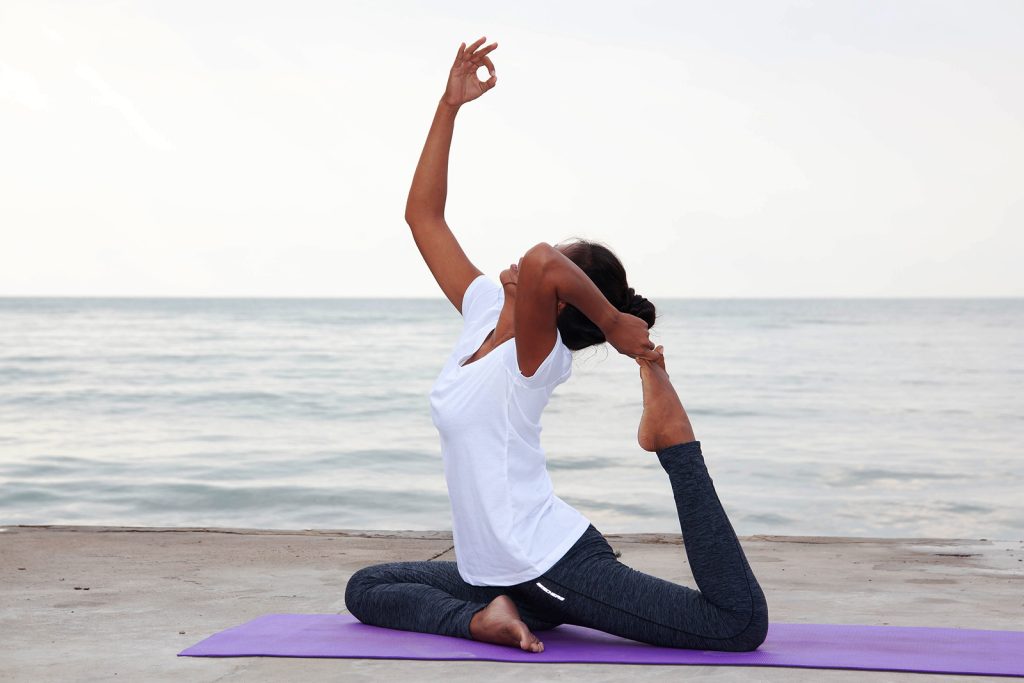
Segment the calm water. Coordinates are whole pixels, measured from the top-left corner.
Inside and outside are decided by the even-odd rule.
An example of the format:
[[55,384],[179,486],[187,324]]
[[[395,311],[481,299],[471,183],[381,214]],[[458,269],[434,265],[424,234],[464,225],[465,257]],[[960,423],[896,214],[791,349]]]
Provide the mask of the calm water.
[[[450,529],[437,434],[430,420],[427,393],[459,331],[461,319],[445,300],[0,299],[0,524],[208,525],[281,529],[328,528]],[[653,338],[665,345],[669,370],[686,404],[721,499],[738,533],[956,537],[1013,540],[1024,538],[1024,300],[663,300]],[[678,531],[670,490],[654,456],[638,449],[634,435],[642,409],[636,363],[608,349],[579,352],[571,380],[557,389],[545,415],[543,438],[556,491],[607,532]]]

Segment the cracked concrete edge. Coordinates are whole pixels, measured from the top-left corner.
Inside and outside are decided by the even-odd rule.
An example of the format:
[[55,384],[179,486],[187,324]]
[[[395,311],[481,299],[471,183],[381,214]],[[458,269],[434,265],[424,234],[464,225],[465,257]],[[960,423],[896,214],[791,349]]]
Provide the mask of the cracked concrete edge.
[[[271,529],[235,527],[164,527],[142,526],[68,525],[51,524],[41,525],[0,525],[0,533],[12,529],[39,530],[43,529],[70,532],[109,533],[195,533],[283,536],[327,536],[361,538],[391,538],[425,540],[452,540],[452,532],[448,530],[366,530],[344,529]],[[756,534],[737,537],[742,541],[815,544],[902,543],[937,545],[956,545],[979,543],[1010,542],[1009,539],[926,537],[808,536]],[[664,544],[682,544],[680,533],[605,533],[605,538],[623,543]]]
[[395,530],[306,529],[299,530],[220,527],[177,527],[74,525],[0,525],[0,532],[19,529],[30,530],[49,530],[71,532],[106,533],[198,533],[277,536],[325,536],[363,538],[394,538],[424,540],[452,540],[451,531]]

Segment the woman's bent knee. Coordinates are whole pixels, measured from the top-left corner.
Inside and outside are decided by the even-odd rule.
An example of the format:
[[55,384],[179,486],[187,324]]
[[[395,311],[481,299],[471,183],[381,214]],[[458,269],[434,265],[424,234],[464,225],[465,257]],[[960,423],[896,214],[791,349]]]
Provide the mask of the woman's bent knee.
[[739,652],[751,651],[756,649],[766,640],[768,629],[768,616],[767,605],[761,592],[756,591],[748,609],[724,611],[720,613],[720,632],[728,633],[728,636],[716,637],[711,644],[713,649],[724,651]]
[[768,618],[767,605],[763,600],[755,601],[746,626],[741,632],[731,639],[730,643],[732,651],[751,651],[756,649],[765,641],[768,631]]
[[767,622],[758,622],[747,629],[732,640],[730,650],[740,652],[746,652],[756,650],[765,641],[767,634]]
[[347,582],[345,593],[345,607],[351,614],[361,621],[365,621],[364,614],[365,597],[368,590],[378,583],[379,579],[377,575],[376,566],[369,566],[356,571]]

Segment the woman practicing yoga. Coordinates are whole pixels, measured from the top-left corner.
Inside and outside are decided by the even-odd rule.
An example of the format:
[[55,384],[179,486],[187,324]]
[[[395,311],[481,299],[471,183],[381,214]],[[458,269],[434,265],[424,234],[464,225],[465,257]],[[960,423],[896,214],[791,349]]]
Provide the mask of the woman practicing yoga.
[[[534,633],[566,622],[657,645],[705,650],[750,651],[762,644],[768,629],[767,603],[716,493],[687,416],[667,374],[661,347],[653,348],[648,331],[655,321],[655,306],[628,287],[623,266],[607,247],[582,240],[533,247],[493,282],[469,261],[444,220],[448,158],[456,114],[461,106],[495,87],[496,75],[488,54],[498,46],[481,38],[468,47],[460,45],[413,179],[405,215],[416,244],[440,287],[464,319],[462,332],[430,393],[431,415],[438,430],[451,505],[456,562],[431,561],[378,564],[356,572],[348,582],[345,598],[347,609],[363,623],[399,629],[456,636],[542,652],[543,645]],[[686,553],[698,590],[638,572],[618,561],[606,540],[585,516],[554,495],[539,439],[541,414],[555,387],[570,378],[572,351],[606,342],[637,361],[642,384],[643,412],[637,435],[641,448],[656,453],[672,487]],[[482,64],[491,76],[482,83],[475,74]]]

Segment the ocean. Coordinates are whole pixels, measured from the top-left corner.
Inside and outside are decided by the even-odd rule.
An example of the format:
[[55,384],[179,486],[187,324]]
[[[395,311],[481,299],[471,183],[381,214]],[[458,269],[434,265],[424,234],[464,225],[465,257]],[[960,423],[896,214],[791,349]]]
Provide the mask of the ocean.
[[[450,517],[437,434],[430,420],[428,392],[460,330],[461,316],[442,299],[199,299],[1,298],[0,303],[0,523],[141,526],[219,526],[272,529],[450,529]],[[652,339],[665,346],[668,370],[690,416],[720,498],[738,534],[1024,539],[1024,299],[793,300],[661,300]],[[556,389],[544,417],[542,440],[556,492],[605,532],[679,532],[671,492],[655,456],[637,447],[636,431],[642,408],[638,368],[633,360],[604,347],[576,352],[571,380]]]

